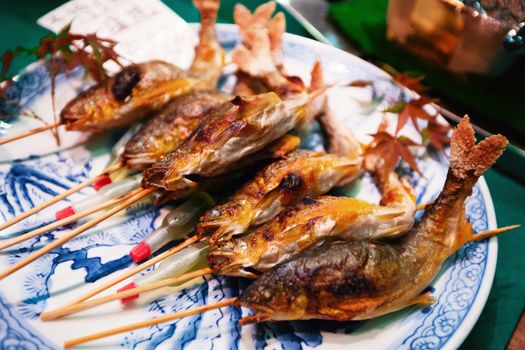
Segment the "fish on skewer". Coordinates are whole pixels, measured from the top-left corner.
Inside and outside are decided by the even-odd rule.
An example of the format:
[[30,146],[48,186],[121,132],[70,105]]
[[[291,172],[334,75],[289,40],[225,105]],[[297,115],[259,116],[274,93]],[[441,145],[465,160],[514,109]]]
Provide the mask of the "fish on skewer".
[[219,77],[224,63],[224,53],[216,37],[214,28],[220,0],[195,0],[194,4],[199,9],[201,16],[201,28],[195,57],[192,65],[187,72],[169,63],[161,61],[151,61],[127,66],[111,78],[88,89],[69,102],[60,113],[61,120],[66,126],[66,130],[93,131],[101,131],[110,128],[126,126],[159,110],[171,100],[194,89],[210,89]]
[[324,194],[334,187],[347,184],[355,179],[361,172],[362,157],[352,158],[344,157],[306,150],[299,150],[291,153],[283,159],[270,164],[259,172],[224,203],[209,210],[201,218],[196,228],[196,232],[201,235],[210,237],[210,245],[215,246],[221,242],[228,241],[234,236],[245,233],[252,226],[256,226],[266,223],[285,209],[306,197]]
[[298,204],[287,211],[283,212],[268,223],[241,237],[218,244],[208,255],[208,262],[214,273],[239,276],[267,271],[277,265],[311,246],[316,245],[328,238],[338,238],[348,240],[368,240],[399,235],[409,230],[413,225],[415,210],[415,198],[412,188],[398,180],[395,174],[391,176],[392,182],[381,188],[383,192],[382,205],[375,205],[356,198],[325,196],[314,198],[306,198]]
[[393,242],[369,241],[328,241],[320,246],[306,251],[259,277],[236,301],[236,305],[252,308],[257,313],[242,320],[242,324],[272,320],[294,320],[315,318],[338,320],[360,320],[373,318],[417,304],[428,304],[433,302],[431,295],[423,292],[439,271],[444,261],[466,243],[476,239],[471,226],[465,219],[464,203],[478,179],[499,157],[507,144],[506,138],[500,135],[492,136],[476,145],[473,131],[468,118],[464,117],[455,130],[451,142],[450,168],[442,191],[433,204],[428,206],[423,218],[403,237]]

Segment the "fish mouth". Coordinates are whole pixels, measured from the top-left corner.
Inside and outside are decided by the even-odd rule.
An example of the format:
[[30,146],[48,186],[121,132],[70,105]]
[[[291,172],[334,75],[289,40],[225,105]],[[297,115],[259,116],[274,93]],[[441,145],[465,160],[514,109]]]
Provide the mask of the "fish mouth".
[[266,321],[271,320],[274,312],[271,308],[259,305],[253,305],[249,302],[242,299],[242,294],[235,302],[235,306],[240,307],[244,307],[249,308],[255,311],[255,313],[251,315],[242,318],[238,321],[241,325],[245,325],[263,322]]
[[160,158],[153,152],[146,153],[139,153],[135,154],[123,153],[122,158],[128,167],[135,169],[141,170],[145,169],[158,160]]

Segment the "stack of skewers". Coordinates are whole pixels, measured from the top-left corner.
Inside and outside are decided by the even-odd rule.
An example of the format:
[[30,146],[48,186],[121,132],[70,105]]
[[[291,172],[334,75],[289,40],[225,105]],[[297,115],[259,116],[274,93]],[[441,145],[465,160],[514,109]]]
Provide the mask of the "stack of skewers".
[[[361,145],[350,132],[340,128],[328,107],[326,93],[331,87],[324,84],[320,61],[314,64],[309,88],[299,78],[287,75],[283,65],[282,36],[285,30],[284,14],[274,15],[275,3],[261,5],[252,15],[243,5],[236,5],[234,19],[240,30],[241,42],[231,54],[232,63],[237,67],[237,84],[232,94],[217,91],[217,84],[225,65],[225,55],[214,34],[219,0],[194,0],[201,15],[201,28],[194,62],[187,72],[168,63],[157,61],[130,65],[114,76],[80,94],[61,111],[61,120],[67,130],[98,131],[130,125],[149,117],[140,128],[132,128],[113,149],[116,160],[103,173],[0,225],[4,229],[60,201],[85,187],[93,185],[98,192],[84,200],[70,204],[55,213],[56,221],[30,232],[0,242],[2,250],[100,211],[104,212],[27,256],[0,273],[1,280],[136,202],[148,197],[158,205],[174,200],[179,205],[165,217],[161,225],[129,252],[137,266],[63,306],[40,314],[43,321],[53,320],[115,300],[129,303],[143,293],[211,274],[252,278],[254,282],[238,297],[66,342],[66,347],[229,305],[248,307],[256,312],[240,320],[241,324],[278,320],[327,319],[344,321],[370,319],[413,305],[428,305],[434,301],[428,293],[422,293],[436,275],[445,259],[467,242],[488,237],[513,228],[508,227],[474,235],[464,213],[464,203],[478,179],[499,157],[508,141],[501,135],[493,136],[476,145],[468,117],[463,118],[452,136],[449,172],[443,190],[433,203],[416,206],[414,191],[405,179],[400,179],[379,153],[370,152],[377,144]],[[348,184],[364,172],[371,174],[382,196],[381,204],[373,204],[354,198],[326,196],[331,189]],[[327,137],[329,153],[297,149],[300,139],[316,118]],[[116,293],[97,298],[93,297],[158,263],[156,268],[120,288]],[[235,187],[232,194],[218,204],[216,191]],[[206,254],[209,267],[195,269]],[[414,222],[416,211],[425,209],[420,222]],[[182,240],[180,244],[158,253],[165,245]],[[114,182],[117,173],[124,178]],[[385,122],[377,132],[384,132]]]

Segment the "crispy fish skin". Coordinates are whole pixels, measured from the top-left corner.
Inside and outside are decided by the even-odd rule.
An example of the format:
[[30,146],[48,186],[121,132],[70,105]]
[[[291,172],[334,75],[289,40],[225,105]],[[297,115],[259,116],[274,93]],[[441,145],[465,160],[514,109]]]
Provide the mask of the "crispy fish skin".
[[227,173],[235,164],[239,160],[256,152],[282,136],[291,130],[303,120],[306,113],[305,100],[301,98],[283,101],[274,92],[260,95],[242,98],[238,97],[214,109],[213,114],[206,118],[177,149],[145,171],[143,187],[163,188],[167,190],[176,190],[190,185],[187,175],[197,175],[209,177]]
[[193,91],[185,95],[178,97],[167,105],[156,115],[145,123],[127,143],[122,158],[130,168],[143,169],[160,159],[169,152],[172,151],[186,139],[202,120],[210,111],[226,101],[233,99],[229,95],[216,91]]
[[88,131],[102,131],[110,128],[123,127],[129,125],[158,111],[170,101],[194,89],[214,89],[224,64],[224,52],[215,35],[214,27],[219,6],[219,0],[195,0],[194,3],[201,15],[201,22],[200,41],[196,48],[196,54],[191,67],[187,72],[169,63],[156,60],[131,65],[124,68],[116,75],[92,87],[81,93],[64,107],[60,114],[61,122],[65,124],[67,130]]
[[337,238],[349,240],[360,240],[377,239],[381,237],[390,236],[407,231],[412,224],[412,220],[406,221],[403,215],[405,210],[374,205],[355,198],[326,196],[322,196],[315,199],[307,198],[291,209],[282,213],[270,222],[239,238],[221,243],[210,252],[208,256],[209,266],[217,273],[226,275],[241,276],[245,275],[247,269],[263,272],[288,259],[309,247],[317,244],[326,238]]
[[353,159],[313,151],[297,150],[287,155],[285,159],[269,164],[246,183],[226,202],[211,209],[202,216],[196,228],[197,233],[206,236],[210,236],[210,245],[214,246],[221,241],[229,240],[233,236],[246,232],[250,226],[260,225],[267,222],[291,205],[296,203],[306,197],[324,194],[334,187],[344,185],[355,179],[361,172],[361,158]]
[[[185,92],[189,89],[189,83],[185,78],[185,73],[180,68],[162,61],[151,61],[143,63],[130,65],[114,76],[82,92],[62,109],[60,116],[61,122],[65,124],[67,130],[88,131],[100,131],[110,128],[126,126],[158,110],[173,97]],[[154,91],[159,93],[148,95]]]
[[416,304],[429,304],[433,299],[427,294],[421,294],[437,274],[444,261],[465,243],[476,239],[464,216],[464,203],[478,179],[498,158],[508,142],[502,135],[494,135],[476,145],[473,130],[466,116],[459,124],[451,140],[450,167],[443,190],[436,200],[428,209],[421,220],[402,239],[389,243],[360,241],[356,242],[341,241],[337,242],[327,242],[320,246],[306,251],[259,277],[237,300],[237,305],[253,308],[257,314],[246,319],[242,323],[258,322],[266,320],[292,320],[317,318],[339,320],[358,320],[374,318]]

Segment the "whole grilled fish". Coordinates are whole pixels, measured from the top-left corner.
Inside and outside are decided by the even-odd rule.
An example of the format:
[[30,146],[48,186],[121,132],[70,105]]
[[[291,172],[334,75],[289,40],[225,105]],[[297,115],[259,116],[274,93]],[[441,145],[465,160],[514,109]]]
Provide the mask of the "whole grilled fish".
[[210,245],[214,246],[221,241],[230,240],[232,236],[246,232],[250,226],[260,225],[267,222],[291,205],[308,196],[317,196],[325,193],[334,187],[345,185],[360,175],[362,159],[358,157],[354,159],[312,151],[299,150],[291,153],[284,159],[269,164],[246,183],[230,198],[226,202],[211,209],[202,216],[196,228],[196,232],[204,236],[210,236]]
[[242,323],[258,322],[268,320],[292,320],[316,318],[338,320],[360,320],[374,318],[416,304],[427,304],[433,301],[429,294],[421,294],[437,274],[444,261],[465,243],[476,238],[464,216],[464,203],[478,179],[498,158],[508,142],[502,135],[492,136],[476,145],[473,131],[467,116],[459,124],[451,140],[450,167],[443,190],[433,204],[428,207],[422,219],[401,239],[387,243],[372,241],[328,241],[320,246],[305,251],[261,276],[237,298],[237,305],[251,308],[256,311],[255,315],[245,318]]
[[126,144],[122,157],[128,167],[135,168],[144,169],[160,159],[169,152],[172,151],[184,141],[210,111],[226,101],[233,99],[229,95],[216,91],[202,91],[193,91],[177,98],[161,109],[161,111],[145,123]]
[[220,0],[197,0],[193,2],[201,14],[201,22],[200,41],[196,49],[196,54],[191,68],[186,72],[169,63],[161,61],[151,61],[127,66],[114,76],[92,87],[81,93],[67,104],[61,112],[60,117],[67,130],[94,131],[100,131],[112,128],[126,126],[159,110],[173,99],[194,89],[213,89],[221,72],[224,60],[224,53],[215,35],[214,27]]

